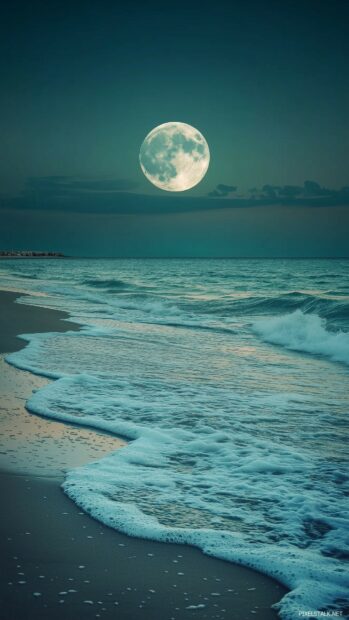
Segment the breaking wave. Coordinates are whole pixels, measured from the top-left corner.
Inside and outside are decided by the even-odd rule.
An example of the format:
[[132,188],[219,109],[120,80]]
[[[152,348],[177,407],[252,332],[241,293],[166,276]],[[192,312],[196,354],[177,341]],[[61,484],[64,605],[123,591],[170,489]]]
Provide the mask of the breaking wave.
[[341,331],[337,332],[331,332],[326,329],[326,321],[320,317],[314,314],[305,314],[300,310],[296,310],[295,312],[285,315],[272,318],[261,319],[253,323],[253,330],[264,340],[271,343],[284,346],[289,349],[317,355],[322,355],[334,361],[341,362],[349,365],[349,334]]

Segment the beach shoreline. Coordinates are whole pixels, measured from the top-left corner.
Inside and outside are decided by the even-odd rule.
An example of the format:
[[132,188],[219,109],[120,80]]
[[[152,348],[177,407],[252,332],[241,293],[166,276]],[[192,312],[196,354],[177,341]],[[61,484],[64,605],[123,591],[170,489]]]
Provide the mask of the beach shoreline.
[[[198,549],[182,545],[158,543],[125,536],[101,524],[79,510],[75,504],[65,496],[60,487],[63,477],[62,467],[53,467],[48,478],[44,466],[41,473],[28,465],[26,471],[12,463],[11,467],[6,467],[6,454],[0,466],[0,481],[2,493],[8,500],[0,521],[4,580],[1,587],[1,600],[4,617],[16,620],[21,620],[29,617],[74,619],[78,617],[91,618],[95,617],[164,620],[195,618],[244,620],[254,615],[265,620],[276,619],[278,614],[270,606],[279,601],[286,592],[285,588],[274,580],[252,570],[206,556]],[[16,334],[49,331],[63,331],[80,328],[77,324],[69,322],[66,313],[22,304],[15,304],[16,293],[0,292],[1,321],[0,338],[0,350],[7,354],[26,345]],[[42,424],[47,424],[43,439],[33,453],[33,459],[39,461],[47,450],[48,434],[53,428],[52,424],[70,429],[68,425],[40,419]],[[89,430],[92,438],[86,438],[86,453],[83,458],[88,458],[89,446],[100,443],[100,452],[111,450],[111,439]],[[64,439],[74,450],[78,449],[68,434]],[[23,372],[14,369],[18,382]],[[37,418],[26,412],[27,419]],[[53,459],[59,460],[60,449]],[[68,458],[67,469],[72,466]]]

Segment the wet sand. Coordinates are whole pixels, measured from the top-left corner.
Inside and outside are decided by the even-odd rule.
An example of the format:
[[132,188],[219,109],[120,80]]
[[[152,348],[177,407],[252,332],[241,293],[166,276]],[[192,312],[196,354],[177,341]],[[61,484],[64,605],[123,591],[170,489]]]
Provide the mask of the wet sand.
[[[268,620],[278,618],[271,605],[280,600],[287,591],[280,584],[254,571],[205,556],[197,549],[186,546],[157,543],[130,538],[102,525],[85,514],[65,496],[60,487],[66,469],[100,457],[114,449],[119,449],[122,444],[117,438],[33,416],[25,411],[24,404],[31,391],[45,384],[48,380],[8,367],[7,371],[2,360],[0,385],[1,405],[0,433],[5,437],[1,447],[0,472],[2,507],[0,523],[1,555],[2,560],[1,607],[3,617],[10,620],[47,619],[105,618],[137,620],[178,620],[192,618],[246,620],[252,617]],[[9,352],[26,344],[15,336],[20,333],[77,329],[77,325],[63,321],[65,313],[12,303],[17,294],[0,293],[0,351]]]
[[53,310],[48,310],[38,307],[14,303],[19,296],[24,296],[14,292],[0,291],[0,353],[7,353],[19,350],[25,346],[25,342],[17,336],[20,334],[54,331],[62,332],[70,330],[79,330],[80,326],[78,324],[65,320],[69,317],[66,313]]
[[116,437],[108,434],[74,425],[66,424],[35,415],[30,414],[25,408],[25,403],[29,395],[35,390],[39,389],[49,383],[48,379],[33,374],[29,372],[19,370],[5,362],[5,355],[0,355],[0,470],[16,473],[20,473],[50,477],[62,478],[67,470],[97,459],[119,448],[124,442]]

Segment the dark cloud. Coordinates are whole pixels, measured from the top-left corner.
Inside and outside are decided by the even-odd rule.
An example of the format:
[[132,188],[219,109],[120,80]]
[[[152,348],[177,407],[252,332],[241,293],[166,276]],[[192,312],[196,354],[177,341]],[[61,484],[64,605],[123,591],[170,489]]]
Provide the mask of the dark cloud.
[[306,206],[329,206],[333,204],[347,204],[349,197],[349,191],[347,187],[337,190],[330,189],[323,187],[318,183],[314,181],[306,180],[302,186],[292,185],[277,186],[266,184],[260,190],[257,187],[250,190],[250,196],[257,200],[265,199],[269,199],[274,203],[287,205],[300,204]]
[[46,176],[44,177],[30,177],[26,182],[24,193],[28,193],[31,191],[54,195],[60,195],[76,193],[97,192],[114,192],[133,191],[138,187],[138,183],[123,179],[88,179],[66,176]]
[[208,193],[208,196],[217,198],[224,197],[228,196],[231,193],[236,191],[237,190],[237,186],[233,186],[222,184],[218,184],[214,190]]
[[254,188],[248,196],[230,196],[229,194],[236,191],[237,187],[219,184],[209,196],[203,197],[173,192],[158,192],[151,195],[136,192],[137,184],[128,181],[117,179],[81,179],[73,177],[56,177],[29,178],[23,192],[17,196],[0,195],[0,209],[30,211],[114,214],[158,214],[196,212],[223,209],[276,206],[285,207],[316,207],[349,206],[349,187],[345,186],[340,190],[330,190],[313,181],[306,181],[303,187],[290,185],[281,186],[265,185],[260,189]]

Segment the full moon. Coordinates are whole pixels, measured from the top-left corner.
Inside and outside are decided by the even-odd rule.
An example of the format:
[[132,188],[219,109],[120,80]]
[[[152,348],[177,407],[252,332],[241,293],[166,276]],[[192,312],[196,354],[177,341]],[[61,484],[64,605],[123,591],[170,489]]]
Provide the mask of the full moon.
[[210,160],[210,154],[208,145],[202,134],[192,126],[182,122],[168,122],[155,127],[145,138],[141,147],[139,157],[141,168],[147,179],[157,187],[163,190],[177,192],[188,190],[198,184],[206,174]]

